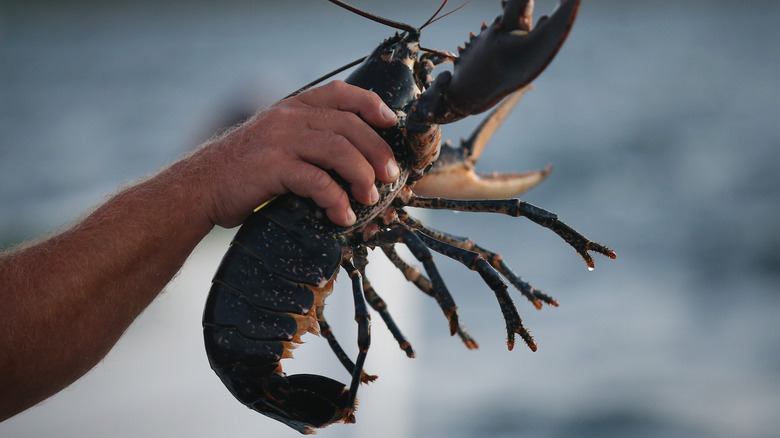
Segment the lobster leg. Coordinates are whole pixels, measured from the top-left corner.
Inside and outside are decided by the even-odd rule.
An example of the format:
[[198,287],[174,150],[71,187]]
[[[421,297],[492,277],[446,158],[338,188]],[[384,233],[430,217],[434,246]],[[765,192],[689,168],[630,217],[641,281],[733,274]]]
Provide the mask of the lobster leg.
[[522,321],[512,300],[508,293],[508,287],[501,279],[500,275],[479,253],[461,248],[435,239],[418,230],[415,232],[428,247],[461,263],[470,269],[478,272],[485,282],[494,292],[498,301],[507,326],[507,345],[510,351],[514,346],[514,337],[515,333],[519,334],[532,351],[536,351],[537,347],[530,334],[523,326]]
[[356,404],[356,395],[362,376],[364,364],[370,344],[370,317],[363,291],[362,284],[362,277],[360,273],[351,261],[347,259],[342,259],[342,266],[347,272],[352,282],[353,294],[355,309],[355,319],[358,324],[358,335],[357,340],[359,351],[352,374],[352,378],[350,386],[347,400],[343,414],[344,421],[348,423],[355,423],[354,413]]
[[366,249],[361,247],[362,251],[355,251],[354,257],[356,266],[362,276],[362,284],[365,297],[369,304],[382,318],[389,331],[391,332],[398,343],[400,348],[406,352],[407,357],[412,358],[416,356],[410,343],[401,332],[388,310],[385,301],[379,296],[371,285],[365,274],[365,268],[368,263]]
[[486,200],[473,201],[438,198],[430,198],[412,197],[407,204],[408,206],[432,209],[442,209],[471,212],[485,212],[500,213],[516,217],[523,216],[540,225],[556,233],[579,253],[591,271],[594,267],[594,262],[588,251],[593,251],[613,259],[617,257],[614,251],[600,244],[589,240],[560,220],[556,214],[550,212],[518,199]]
[[457,311],[454,301],[445,284],[433,260],[431,252],[413,231],[403,226],[398,226],[389,230],[379,232],[367,238],[366,244],[374,246],[383,246],[398,243],[405,243],[417,260],[421,262],[429,276],[433,286],[432,291],[434,296],[449,322],[450,328],[450,334],[453,335],[458,332],[459,327]]
[[[332,350],[338,359],[350,374],[354,373],[355,366],[354,362],[350,359],[334,335],[323,313],[324,306],[316,306],[316,314],[320,327],[320,333],[327,341]],[[377,379],[377,375],[371,375],[363,371],[361,375],[361,383],[370,383]]]
[[429,279],[422,274],[419,269],[409,264],[400,257],[395,249],[394,245],[386,245],[381,248],[389,260],[402,272],[406,279],[414,284],[423,292],[432,297],[434,296],[432,291],[433,287]]
[[474,243],[470,238],[457,236],[426,227],[422,222],[410,216],[404,210],[397,210],[402,222],[414,229],[422,231],[425,234],[437,240],[442,241],[461,248],[478,252],[484,258],[525,296],[537,309],[541,309],[543,303],[557,307],[558,303],[555,299],[545,294],[541,291],[522,279],[519,275],[515,274],[505,262],[501,255],[488,250]]
[[474,249],[478,252],[496,269],[506,278],[538,309],[542,309],[542,302],[554,307],[558,307],[558,302],[552,297],[535,288],[516,274],[512,270],[506,263],[501,255],[490,251],[476,244]]
[[[386,245],[381,248],[390,261],[403,273],[405,277],[423,292],[428,295],[435,298],[432,284],[429,279],[422,274],[417,268],[409,264],[401,258],[395,250],[394,245]],[[478,348],[478,344],[470,335],[462,324],[459,323],[457,333],[468,349],[474,349]]]
[[387,309],[387,305],[381,297],[376,292],[368,280],[364,276],[363,281],[363,287],[366,298],[370,306],[379,313],[388,329],[391,332],[398,343],[400,348],[405,351],[408,358],[415,358],[415,353],[410,343],[401,332],[400,330]]

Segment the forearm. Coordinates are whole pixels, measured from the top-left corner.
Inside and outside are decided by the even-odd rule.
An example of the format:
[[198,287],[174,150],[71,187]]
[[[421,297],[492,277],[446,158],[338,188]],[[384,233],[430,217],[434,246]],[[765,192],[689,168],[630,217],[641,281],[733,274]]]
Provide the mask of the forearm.
[[151,179],[122,191],[73,227],[51,238],[0,258],[0,276],[3,280],[3,304],[0,311],[0,368],[0,419],[4,419],[42,400],[73,382],[101,360],[135,318],[159,293],[179,269],[197,243],[208,233],[212,225],[202,213],[195,188],[185,184],[188,168],[180,162]]

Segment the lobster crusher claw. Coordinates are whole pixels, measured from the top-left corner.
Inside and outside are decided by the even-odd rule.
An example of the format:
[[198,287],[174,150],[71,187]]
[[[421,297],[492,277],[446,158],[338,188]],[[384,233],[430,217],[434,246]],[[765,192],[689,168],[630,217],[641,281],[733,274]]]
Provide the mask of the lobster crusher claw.
[[486,111],[510,94],[531,83],[550,63],[566,40],[578,13],[581,0],[563,0],[551,15],[541,17],[535,27],[532,27],[533,0],[510,0],[504,3],[504,12],[489,25],[483,23],[481,32],[477,36],[472,35],[455,59],[452,73],[446,71],[439,74],[432,85],[420,98],[416,113],[411,116],[414,121],[421,120],[441,124],[454,122],[465,117]]

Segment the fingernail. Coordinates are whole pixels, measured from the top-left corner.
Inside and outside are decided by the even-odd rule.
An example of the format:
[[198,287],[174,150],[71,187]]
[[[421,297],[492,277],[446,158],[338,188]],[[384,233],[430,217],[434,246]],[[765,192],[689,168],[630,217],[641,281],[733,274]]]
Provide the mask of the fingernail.
[[380,107],[380,111],[383,117],[389,120],[395,120],[396,118],[396,114],[394,111],[384,104],[383,103]]
[[348,208],[347,213],[347,221],[346,225],[349,226],[353,225],[356,221],[356,216],[354,212],[351,208]]
[[390,159],[387,164],[386,167],[386,171],[389,177],[393,178],[395,181],[400,174],[400,170],[398,166],[395,161],[396,160]]
[[372,186],[370,194],[370,204],[372,205],[379,201],[379,194],[376,186]]

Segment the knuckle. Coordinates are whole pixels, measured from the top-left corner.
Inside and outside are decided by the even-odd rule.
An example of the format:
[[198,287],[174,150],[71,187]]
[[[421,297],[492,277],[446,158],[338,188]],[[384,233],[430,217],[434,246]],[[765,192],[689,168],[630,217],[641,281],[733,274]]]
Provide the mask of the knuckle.
[[326,147],[326,153],[340,157],[350,155],[354,150],[352,143],[347,138],[340,134],[331,130],[329,130],[324,133],[323,142]]
[[346,91],[350,86],[342,80],[334,80],[322,86],[323,90],[331,93],[341,93]]
[[341,112],[340,115],[344,124],[349,127],[355,129],[366,124],[359,115],[353,112]]
[[314,201],[323,208],[329,209],[333,208],[340,209],[345,209],[349,204],[349,198],[346,192],[331,178],[323,172],[322,174],[324,177],[320,183],[320,188],[314,191],[311,196]]
[[289,104],[283,104],[276,107],[274,113],[273,111],[273,116],[281,120],[289,120],[296,116],[298,109]]
[[334,208],[332,207],[341,208],[347,208],[349,204],[349,198],[346,192],[338,188],[338,190],[334,192],[334,194],[332,198],[333,202],[329,207]]
[[337,89],[341,89],[349,87],[349,85],[345,82],[341,80],[333,80],[328,84]]
[[[328,194],[340,189],[335,181],[325,171],[318,169],[312,173],[308,179],[308,184],[310,184],[313,191]],[[302,181],[305,183],[307,181]]]
[[376,134],[374,138],[374,147],[376,154],[380,156],[384,160],[388,159],[394,155],[392,149],[385,139],[380,136],[381,135]]

